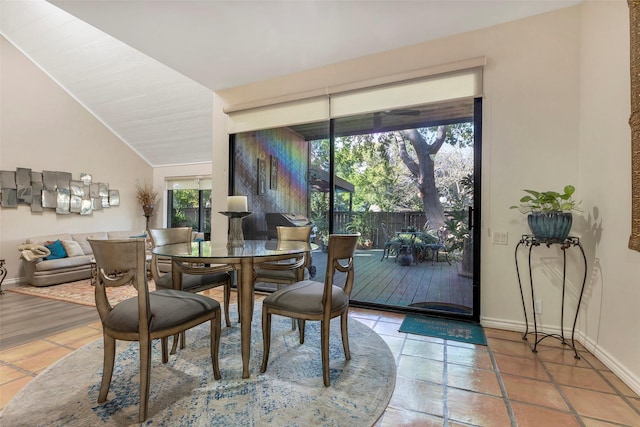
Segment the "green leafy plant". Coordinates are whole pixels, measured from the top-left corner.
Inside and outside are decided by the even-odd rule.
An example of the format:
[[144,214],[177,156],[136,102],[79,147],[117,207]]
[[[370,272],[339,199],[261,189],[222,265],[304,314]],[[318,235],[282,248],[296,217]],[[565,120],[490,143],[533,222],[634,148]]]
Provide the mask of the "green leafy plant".
[[520,205],[516,205],[509,207],[512,209],[517,209],[522,213],[539,213],[560,212],[581,211],[578,207],[581,201],[575,201],[572,196],[575,192],[575,187],[571,185],[566,185],[561,193],[554,191],[545,191],[541,192],[533,190],[524,190],[527,194],[520,199]]

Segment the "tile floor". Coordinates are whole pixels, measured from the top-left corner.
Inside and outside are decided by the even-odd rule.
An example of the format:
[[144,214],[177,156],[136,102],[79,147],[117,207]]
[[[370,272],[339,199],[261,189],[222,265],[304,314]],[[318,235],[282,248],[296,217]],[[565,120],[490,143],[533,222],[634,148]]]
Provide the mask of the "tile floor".
[[[640,426],[640,398],[590,353],[579,347],[580,359],[574,359],[571,351],[563,349],[555,339],[544,340],[537,354],[531,352],[529,344],[516,332],[487,329],[488,346],[473,345],[397,332],[404,316],[399,314],[351,308],[351,316],[372,328],[386,341],[396,358],[397,374],[395,391],[387,408],[375,427],[398,426],[583,426],[587,427],[622,426]],[[44,338],[0,352],[0,408],[4,407],[13,396],[43,369],[86,343],[101,337],[100,323],[96,323]],[[221,301],[220,290],[210,290],[210,295]]]

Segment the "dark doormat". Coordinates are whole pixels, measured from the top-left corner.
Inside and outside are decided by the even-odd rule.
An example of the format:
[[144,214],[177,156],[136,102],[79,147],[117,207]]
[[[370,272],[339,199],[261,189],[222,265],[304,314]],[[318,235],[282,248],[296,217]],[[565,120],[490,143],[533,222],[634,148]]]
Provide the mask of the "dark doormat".
[[427,336],[431,336],[444,339],[482,345],[487,345],[483,328],[480,324],[463,322],[424,316],[407,315],[400,327],[399,332],[403,332],[408,333]]

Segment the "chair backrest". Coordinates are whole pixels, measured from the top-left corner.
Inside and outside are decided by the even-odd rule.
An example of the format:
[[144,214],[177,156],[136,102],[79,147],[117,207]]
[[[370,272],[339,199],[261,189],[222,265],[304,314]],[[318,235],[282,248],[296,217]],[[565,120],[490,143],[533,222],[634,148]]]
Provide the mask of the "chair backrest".
[[154,247],[162,246],[171,244],[186,243],[191,243],[193,235],[192,228],[190,227],[177,227],[173,228],[169,228],[149,229],[153,244]]
[[347,275],[344,287],[345,292],[349,297],[353,286],[354,276],[354,254],[357,243],[361,235],[360,233],[354,234],[331,234],[329,237],[327,259],[327,266],[324,285],[324,294],[323,303],[332,300],[328,297],[330,294],[336,272],[346,273]]
[[[172,228],[167,228],[149,229],[149,233],[151,237],[153,246],[154,248],[172,244],[180,244],[184,243],[191,244],[193,240],[193,232],[191,227],[176,227]],[[151,261],[151,271],[153,279],[157,282],[164,273],[160,272],[160,267],[158,263],[158,256],[153,253]]]
[[311,234],[312,228],[311,226],[294,227],[286,226],[276,226],[278,241],[294,241],[309,242]]
[[96,307],[103,321],[112,309],[106,293],[106,287],[116,287],[130,284],[134,286],[138,293],[138,312],[140,327],[144,330],[138,330],[141,334],[146,333],[150,319],[148,308],[149,304],[149,293],[146,272],[145,239],[107,240],[96,240],[88,239],[96,261],[97,275],[95,286]]
[[[279,242],[288,241],[304,242],[309,243],[312,230],[311,226],[292,227],[290,226],[277,226],[276,229]],[[308,269],[311,265],[311,258],[309,254],[305,254],[302,264]]]

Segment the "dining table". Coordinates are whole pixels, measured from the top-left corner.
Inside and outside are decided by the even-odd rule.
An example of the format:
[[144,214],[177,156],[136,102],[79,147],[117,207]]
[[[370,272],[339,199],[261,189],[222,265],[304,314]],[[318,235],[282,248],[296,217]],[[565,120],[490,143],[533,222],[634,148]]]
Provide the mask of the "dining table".
[[[232,270],[237,271],[237,282],[240,310],[239,317],[241,325],[241,352],[243,369],[242,378],[249,378],[250,374],[249,368],[251,337],[251,325],[253,316],[255,283],[254,269],[262,263],[287,260],[298,258],[317,248],[315,244],[304,242],[267,240],[245,240],[241,246],[232,246],[214,243],[210,241],[196,241],[189,243],[174,244],[155,247],[151,252],[159,256],[170,257],[172,261],[172,273],[173,287],[180,290],[182,286],[182,273],[191,274],[207,274],[211,272],[219,272],[221,265],[226,265]],[[304,273],[303,269],[298,267],[298,277],[302,280]]]

